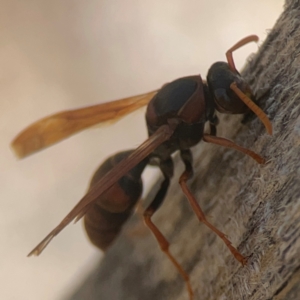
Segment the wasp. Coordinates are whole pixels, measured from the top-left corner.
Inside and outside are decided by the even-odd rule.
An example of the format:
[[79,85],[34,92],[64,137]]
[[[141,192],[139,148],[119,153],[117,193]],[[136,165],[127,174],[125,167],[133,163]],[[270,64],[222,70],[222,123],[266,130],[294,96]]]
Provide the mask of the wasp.
[[[163,181],[156,195],[143,214],[144,221],[155,237],[162,251],[167,255],[182,277],[185,282],[190,299],[193,299],[193,292],[188,275],[177,260],[172,255],[169,250],[169,243],[151,219],[153,215],[161,205],[168,190],[174,169],[173,162],[171,155],[178,150],[181,158],[186,168],[178,180],[182,190],[199,220],[207,226],[221,238],[235,258],[244,266],[248,260],[233,246],[224,233],[219,230],[208,221],[200,206],[188,187],[187,182],[193,175],[192,153],[190,149],[201,141],[235,149],[247,155],[260,164],[265,164],[265,159],[249,149],[242,147],[227,139],[217,136],[217,126],[219,122],[216,112],[228,114],[245,114],[252,110],[262,122],[268,133],[272,135],[272,125],[267,116],[256,104],[250,87],[237,70],[235,66],[232,53],[239,48],[250,42],[257,42],[258,38],[255,34],[244,38],[237,43],[226,52],[227,62],[216,62],[210,68],[205,82],[200,75],[183,77],[163,85],[161,89],[144,94],[102,104],[74,110],[60,112],[35,122],[19,134],[12,142],[12,146],[19,157],[24,157],[49,146],[93,125],[107,121],[116,120],[141,107],[147,105],[146,116],[146,122],[149,136],[137,149],[121,152],[111,157],[101,165],[94,175],[87,193],[55,228],[32,250],[29,255],[39,255],[53,238],[66,226],[73,220],[77,221],[84,216],[85,227],[91,242],[101,249],[106,250],[111,244],[130,215],[142,192],[141,174],[146,166],[156,160],[163,175]],[[210,131],[205,133],[205,125],[208,121]]]

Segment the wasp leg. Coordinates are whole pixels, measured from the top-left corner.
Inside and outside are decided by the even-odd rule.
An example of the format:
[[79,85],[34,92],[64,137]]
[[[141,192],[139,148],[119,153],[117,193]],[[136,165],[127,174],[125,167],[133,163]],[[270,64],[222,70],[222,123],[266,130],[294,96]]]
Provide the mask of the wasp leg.
[[249,156],[254,159],[257,163],[261,164],[265,164],[265,159],[256,153],[251,150],[240,146],[231,141],[231,140],[219,137],[213,136],[208,134],[204,134],[203,137],[203,141],[214,144],[222,146],[229,148],[231,148],[243,153],[244,154]]
[[210,135],[215,136],[216,136],[217,132],[216,126],[219,124],[219,120],[217,116],[215,115],[213,115],[213,116],[209,118],[210,134]]
[[246,44],[252,42],[258,42],[259,38],[255,35],[251,35],[244,38],[238,42],[233,46],[226,52],[226,56],[230,69],[234,72],[238,73],[238,72],[235,66],[232,54],[232,52],[240,48]]
[[[144,221],[146,225],[151,231],[155,237],[161,249],[167,256],[178,271],[182,277],[186,284],[187,290],[188,290],[189,298],[191,300],[193,299],[193,292],[189,278],[189,276],[176,259],[172,255],[169,251],[169,243],[162,233],[160,231],[152,221],[151,218],[163,202],[165,196],[169,186],[173,171],[173,164],[171,158],[165,162],[161,164],[161,168],[164,174],[165,178],[161,185],[159,190],[154,199],[145,211],[144,214]],[[171,176],[163,171],[163,164],[168,167],[172,168],[171,172]]]
[[227,239],[226,235],[215,227],[207,220],[205,215],[195,198],[188,188],[186,183],[188,179],[192,177],[193,173],[192,160],[192,155],[190,150],[181,151],[181,157],[185,165],[185,170],[181,176],[180,175],[179,183],[181,187],[183,192],[187,197],[189,202],[197,216],[200,222],[202,222],[220,237],[224,242],[235,258],[243,265],[247,264],[247,259],[235,248],[232,246],[231,242]]

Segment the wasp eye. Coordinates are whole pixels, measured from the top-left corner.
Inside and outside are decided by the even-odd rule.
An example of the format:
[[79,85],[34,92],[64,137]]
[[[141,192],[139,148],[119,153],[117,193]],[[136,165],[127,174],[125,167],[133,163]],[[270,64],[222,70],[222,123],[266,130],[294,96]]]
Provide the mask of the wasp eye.
[[230,98],[228,96],[226,92],[226,89],[220,88],[215,90],[214,91],[214,95],[215,99],[219,105],[223,106],[224,104],[226,107],[226,103],[230,102]]

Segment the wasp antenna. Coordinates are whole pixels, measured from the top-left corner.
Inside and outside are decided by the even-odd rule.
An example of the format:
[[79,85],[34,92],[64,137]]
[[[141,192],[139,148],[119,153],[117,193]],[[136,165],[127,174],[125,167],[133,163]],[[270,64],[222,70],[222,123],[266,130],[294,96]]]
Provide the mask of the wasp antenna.
[[253,111],[262,122],[264,125],[267,131],[271,136],[273,131],[272,129],[272,125],[268,117],[261,108],[260,108],[246,95],[238,88],[235,82],[233,82],[230,86],[230,87],[239,98]]
[[234,72],[238,73],[237,69],[236,69],[232,54],[233,52],[234,51],[251,42],[258,42],[259,39],[257,35],[251,35],[244,38],[238,42],[233,46],[226,52],[226,56],[230,69]]

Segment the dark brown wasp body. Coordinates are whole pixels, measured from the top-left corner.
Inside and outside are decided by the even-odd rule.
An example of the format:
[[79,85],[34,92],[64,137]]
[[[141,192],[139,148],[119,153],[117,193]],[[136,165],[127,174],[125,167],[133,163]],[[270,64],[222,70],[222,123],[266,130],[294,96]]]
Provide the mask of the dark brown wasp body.
[[171,154],[177,150],[184,150],[189,149],[196,144],[202,139],[205,123],[214,113],[213,105],[204,94],[204,87],[201,77],[199,76],[191,76],[178,79],[164,86],[153,98],[147,106],[146,116],[146,120],[149,136],[153,135],[160,126],[169,124],[169,122],[178,123],[176,128],[170,139],[166,141],[152,152],[149,156],[157,156],[162,161],[169,158]]
[[[102,249],[106,249],[111,243],[130,214],[140,195],[142,187],[141,174],[146,165],[154,159],[158,160],[164,179],[158,192],[144,213],[144,221],[156,238],[162,250],[167,255],[183,278],[186,283],[190,299],[194,298],[188,275],[169,251],[169,243],[153,223],[151,217],[163,202],[173,175],[173,163],[171,154],[178,150],[185,166],[185,170],[179,179],[179,183],[199,220],[211,229],[220,237],[237,260],[242,264],[246,264],[246,258],[233,247],[227,237],[207,220],[198,203],[187,186],[187,180],[193,175],[192,156],[190,148],[202,140],[211,143],[235,149],[255,159],[258,163],[263,164],[265,159],[252,151],[237,145],[232,141],[216,136],[216,128],[218,121],[214,111],[230,114],[242,114],[252,110],[261,120],[271,135],[272,127],[270,121],[261,109],[251,100],[253,96],[249,87],[235,68],[232,56],[232,52],[247,43],[258,40],[257,36],[248,36],[229,49],[226,54],[228,63],[218,62],[212,65],[208,72],[207,82],[202,81],[200,75],[184,77],[164,85],[159,91],[112,102],[98,106],[95,115],[89,116],[94,110],[90,108],[72,111],[63,112],[46,118],[33,124],[20,134],[13,142],[13,146],[20,156],[25,156],[50,145],[82,129],[100,122],[117,118],[139,107],[148,103],[146,117],[149,138],[134,151],[122,152],[105,162],[98,170],[94,176],[88,192],[54,230],[49,233],[46,237],[29,255],[39,255],[55,235],[73,220],[77,220],[85,215],[85,222],[88,233],[93,243]],[[70,115],[77,121],[75,125],[70,125],[67,121]],[[210,126],[210,132],[205,134],[204,129],[206,121]],[[52,123],[58,121],[57,125]]]

